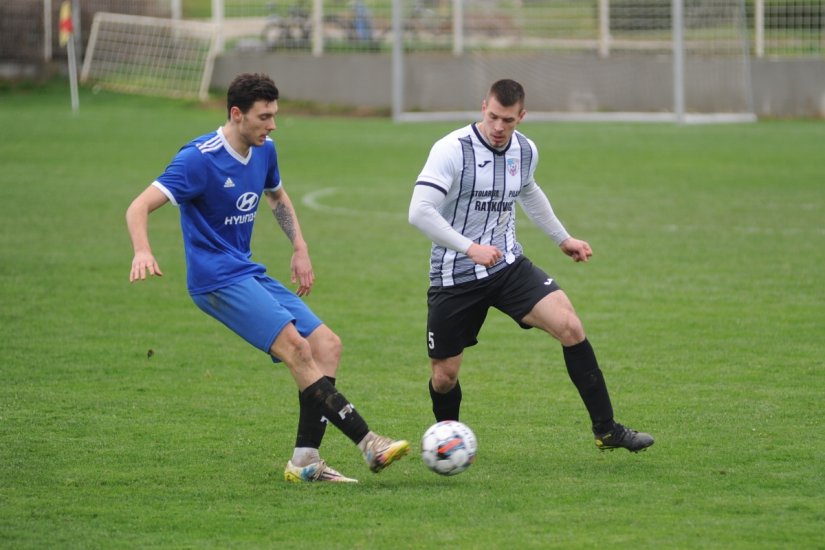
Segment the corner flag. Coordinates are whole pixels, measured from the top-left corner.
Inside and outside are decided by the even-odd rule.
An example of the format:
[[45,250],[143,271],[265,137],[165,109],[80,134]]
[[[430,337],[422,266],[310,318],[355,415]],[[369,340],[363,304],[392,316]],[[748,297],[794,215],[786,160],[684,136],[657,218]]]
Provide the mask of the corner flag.
[[71,0],[63,0],[60,8],[59,17],[59,43],[61,47],[67,47],[68,67],[70,81],[71,99],[73,113],[77,114],[79,107],[79,102],[77,84],[77,70],[76,65],[75,42],[73,35],[74,27],[72,17]]
[[61,47],[66,47],[73,32],[73,24],[71,12],[71,4],[70,0],[64,0],[61,5],[59,15],[59,43]]

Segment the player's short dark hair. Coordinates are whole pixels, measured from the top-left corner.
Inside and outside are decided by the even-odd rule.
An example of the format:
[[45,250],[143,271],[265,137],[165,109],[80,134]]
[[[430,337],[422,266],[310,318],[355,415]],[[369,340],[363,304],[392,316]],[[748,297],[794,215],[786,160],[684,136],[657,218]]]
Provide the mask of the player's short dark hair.
[[227,96],[227,112],[228,118],[230,110],[233,106],[238,107],[242,113],[247,113],[252,106],[256,101],[263,100],[269,102],[276,101],[279,97],[279,91],[272,79],[267,74],[257,73],[242,73],[235,77],[228,87]]
[[504,107],[509,107],[515,105],[523,106],[525,99],[525,91],[521,84],[511,79],[502,79],[493,83],[488,93],[488,97],[495,97],[500,104]]

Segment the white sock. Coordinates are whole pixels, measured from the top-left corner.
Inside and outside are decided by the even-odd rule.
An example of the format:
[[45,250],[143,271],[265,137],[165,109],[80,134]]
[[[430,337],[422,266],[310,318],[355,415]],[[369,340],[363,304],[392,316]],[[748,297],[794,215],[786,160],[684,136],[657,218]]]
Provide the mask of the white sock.
[[377,434],[373,433],[375,432],[369,431],[367,435],[357,444],[358,448],[360,449],[362,453],[366,453],[366,446],[368,442],[372,440],[375,436]]
[[296,447],[293,452],[293,455],[291,461],[294,466],[303,467],[321,460],[319,450],[315,448],[305,447]]

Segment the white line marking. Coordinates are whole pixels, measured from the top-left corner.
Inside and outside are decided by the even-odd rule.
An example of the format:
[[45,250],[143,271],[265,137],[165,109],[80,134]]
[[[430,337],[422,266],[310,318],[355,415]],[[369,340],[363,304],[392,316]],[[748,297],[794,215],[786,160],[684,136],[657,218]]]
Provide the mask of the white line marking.
[[[302,202],[305,206],[320,212],[349,216],[364,216],[402,219],[406,219],[406,213],[393,211],[372,211],[330,206],[321,203],[320,200],[327,198],[338,193],[339,188],[324,188],[309,193],[303,197]],[[786,227],[778,228],[767,226],[739,226],[727,228],[731,233],[741,235],[794,236],[811,234],[825,236],[825,227],[810,227],[802,228]],[[699,233],[717,230],[709,226],[686,224],[681,225],[673,224],[666,224],[658,227],[664,233]],[[592,223],[591,227],[606,228],[612,230],[621,230],[624,226],[606,221]],[[534,226],[524,223],[518,231],[530,231]]]
[[335,194],[338,192],[338,188],[323,188],[305,195],[302,200],[303,205],[320,212],[350,216],[375,216],[393,218],[401,218],[403,213],[392,211],[371,211],[329,206],[321,203],[320,200]]

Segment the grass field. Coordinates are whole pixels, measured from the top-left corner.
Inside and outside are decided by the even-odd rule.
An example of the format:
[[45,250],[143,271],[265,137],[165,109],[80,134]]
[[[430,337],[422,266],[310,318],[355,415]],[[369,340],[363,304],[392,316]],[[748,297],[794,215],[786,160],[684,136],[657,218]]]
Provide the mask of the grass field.
[[[468,472],[444,479],[426,471],[416,453],[378,476],[369,473],[352,444],[332,428],[321,450],[337,469],[362,480],[358,486],[286,485],[281,474],[294,440],[297,393],[288,373],[197,310],[187,295],[177,210],[168,205],[151,218],[151,238],[165,277],[132,286],[127,281],[132,254],[123,220],[126,206],[163,168],[184,141],[220,126],[225,112],[177,102],[82,91],[80,116],[72,117],[67,86],[38,89],[1,92],[0,274],[2,347],[0,398],[0,547],[7,548],[726,548],[821,548],[825,509],[821,405],[825,389],[825,126],[822,122],[772,121],[748,125],[699,126],[529,123],[521,126],[540,146],[539,179],[571,233],[592,243],[596,256],[586,265],[571,263],[521,215],[520,236],[529,257],[558,279],[575,303],[603,366],[619,421],[654,434],[657,443],[645,453],[598,453],[557,344],[538,331],[521,331],[499,312],[491,313],[478,346],[467,351],[463,373],[464,418],[479,438],[479,460]],[[430,423],[424,326],[428,241],[405,222],[411,187],[432,142],[456,124],[395,125],[385,119],[295,117],[284,104],[276,133],[285,184],[296,203],[318,278],[308,302],[343,339],[346,347],[338,384],[376,430],[415,442]],[[260,216],[252,250],[276,278],[287,278],[289,252],[272,216]]]

